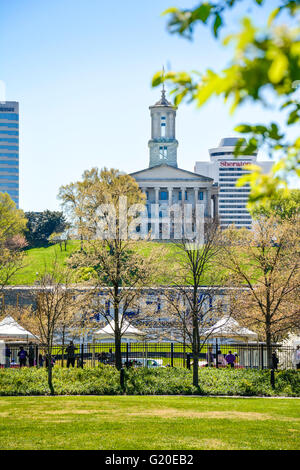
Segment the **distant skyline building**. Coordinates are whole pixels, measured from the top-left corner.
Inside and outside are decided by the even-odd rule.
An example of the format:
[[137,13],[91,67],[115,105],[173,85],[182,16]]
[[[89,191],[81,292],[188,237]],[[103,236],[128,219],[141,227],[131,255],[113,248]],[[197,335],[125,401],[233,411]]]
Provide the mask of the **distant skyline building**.
[[235,224],[237,228],[245,227],[251,230],[252,224],[252,219],[246,207],[248,201],[250,189],[248,185],[241,187],[236,187],[236,182],[241,176],[250,173],[244,167],[248,164],[255,164],[261,167],[264,173],[268,173],[273,163],[270,161],[261,162],[257,160],[257,152],[250,155],[234,156],[234,151],[236,144],[239,139],[235,137],[228,137],[221,140],[219,146],[209,150],[210,161],[197,161],[194,168],[194,172],[214,179],[214,182],[219,184],[219,205],[218,209],[220,226],[224,228],[229,225]]
[[17,207],[19,207],[19,102],[8,101],[6,102],[0,102],[0,193],[8,193],[11,198],[15,202]]

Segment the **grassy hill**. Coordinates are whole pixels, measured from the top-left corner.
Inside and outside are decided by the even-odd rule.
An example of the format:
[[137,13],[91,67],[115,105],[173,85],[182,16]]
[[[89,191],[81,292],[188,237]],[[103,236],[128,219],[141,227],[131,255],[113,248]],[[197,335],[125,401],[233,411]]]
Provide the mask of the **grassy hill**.
[[[80,242],[75,240],[68,243],[66,251],[60,249],[59,245],[54,245],[44,248],[35,248],[26,250],[25,265],[11,280],[10,285],[33,285],[40,274],[44,272],[46,266],[50,267],[53,259],[55,255],[62,266],[67,264],[67,261],[73,252],[79,249]],[[138,253],[143,254],[146,258],[152,255],[159,261],[159,267],[151,285],[167,285],[171,283],[174,278],[178,275],[180,268],[177,255],[178,249],[174,243],[165,243],[140,241],[135,243],[135,249]],[[224,269],[214,267],[210,275],[208,272],[203,284],[208,285],[218,285],[222,284],[221,277],[226,274]],[[245,252],[240,255],[247,258],[247,253]],[[185,283],[183,279],[182,284]]]
[[[79,241],[70,241],[67,246],[67,251],[61,251],[59,245],[54,245],[44,248],[35,248],[26,250],[25,265],[13,278],[10,283],[12,285],[30,285],[34,284],[39,274],[43,272],[46,266],[50,266],[53,259],[56,255],[62,266],[66,264],[67,260],[73,252],[79,248]],[[162,261],[171,277],[173,272],[175,273],[176,269],[176,264],[174,257],[176,248],[173,244],[165,243],[164,258]],[[136,250],[148,258],[152,252],[152,254],[161,250],[162,244],[153,242],[140,242],[136,244]],[[164,280],[158,275],[154,281],[154,284],[161,284]]]
[[25,261],[25,266],[15,275],[10,284],[15,285],[32,285],[36,281],[38,274],[42,273],[45,269],[45,265],[50,265],[53,258],[56,256],[59,261],[62,265],[66,263],[67,258],[71,255],[71,253],[77,249],[80,243],[76,241],[72,241],[68,243],[66,251],[61,251],[58,245],[53,245],[46,248],[35,248],[26,250]]

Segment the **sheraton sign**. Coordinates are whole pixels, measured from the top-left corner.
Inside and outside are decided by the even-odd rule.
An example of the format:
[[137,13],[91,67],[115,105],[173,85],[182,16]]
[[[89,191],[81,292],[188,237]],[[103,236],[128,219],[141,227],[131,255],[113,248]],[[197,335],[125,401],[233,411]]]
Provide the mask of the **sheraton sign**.
[[246,165],[251,164],[251,162],[247,161],[235,161],[237,162],[232,161],[228,162],[229,161],[221,161],[220,164],[221,167],[242,167]]

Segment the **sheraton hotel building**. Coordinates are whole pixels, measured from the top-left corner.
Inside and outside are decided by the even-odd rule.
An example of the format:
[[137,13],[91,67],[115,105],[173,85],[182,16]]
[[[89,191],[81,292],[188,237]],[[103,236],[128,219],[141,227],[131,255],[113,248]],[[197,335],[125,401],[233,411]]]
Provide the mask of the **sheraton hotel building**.
[[226,228],[226,226],[234,224],[238,229],[243,227],[251,229],[252,225],[252,219],[246,207],[250,190],[249,185],[245,185],[241,187],[236,187],[236,183],[239,178],[250,172],[245,167],[250,164],[254,164],[262,168],[262,173],[268,173],[273,163],[272,161],[257,161],[257,153],[235,157],[234,152],[238,138],[230,137],[221,139],[219,146],[209,150],[210,161],[200,161],[196,162],[194,172],[213,178],[214,182],[218,184],[219,188],[218,207],[219,220],[221,228]]

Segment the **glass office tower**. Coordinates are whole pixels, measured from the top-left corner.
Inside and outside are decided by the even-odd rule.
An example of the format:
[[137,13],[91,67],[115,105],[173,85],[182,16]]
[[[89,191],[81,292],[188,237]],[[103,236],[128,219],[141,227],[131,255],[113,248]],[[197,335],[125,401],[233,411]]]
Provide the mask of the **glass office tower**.
[[0,192],[4,193],[8,193],[19,208],[19,106],[18,102],[0,102]]

